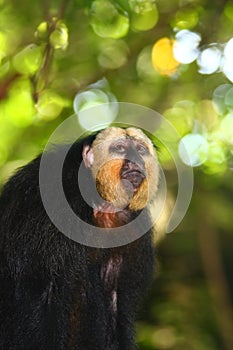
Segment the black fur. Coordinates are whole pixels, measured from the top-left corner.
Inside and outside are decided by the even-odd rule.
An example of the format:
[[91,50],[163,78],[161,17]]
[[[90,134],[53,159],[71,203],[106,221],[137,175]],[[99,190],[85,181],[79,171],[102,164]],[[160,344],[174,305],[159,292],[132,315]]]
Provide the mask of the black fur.
[[[102,249],[88,247],[77,243],[63,235],[51,222],[43,207],[38,184],[40,156],[12,177],[4,187],[0,200],[0,350],[130,350],[135,348],[134,339],[134,321],[139,302],[150,282],[153,274],[154,254],[150,231],[130,244],[116,248]],[[91,144],[93,138],[88,138],[73,145],[65,161],[63,172],[63,183],[66,195],[73,210],[86,222],[93,223],[93,209],[86,204],[77,187],[77,170],[82,160],[83,141]],[[90,187],[91,175],[87,169],[86,184]],[[59,148],[48,155],[52,159],[59,153]],[[114,304],[114,290],[117,294],[117,304]],[[56,196],[56,188],[53,188],[50,195]]]

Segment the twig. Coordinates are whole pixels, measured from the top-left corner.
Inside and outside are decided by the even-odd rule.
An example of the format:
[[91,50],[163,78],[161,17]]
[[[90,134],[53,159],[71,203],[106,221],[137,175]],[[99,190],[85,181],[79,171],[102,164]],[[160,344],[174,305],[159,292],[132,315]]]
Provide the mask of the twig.
[[35,76],[31,79],[34,88],[34,92],[33,96],[36,103],[38,99],[38,89],[37,84],[39,80],[44,81],[43,85],[43,89],[47,87],[49,83],[49,74],[52,64],[54,53],[54,49],[52,45],[50,44],[49,39],[50,35],[54,30],[56,27],[57,22],[62,18],[64,17],[67,5],[68,5],[68,0],[62,0],[59,8],[57,13],[56,20],[50,16],[49,11],[49,4],[46,0],[44,3],[44,14],[47,19],[49,23],[49,26],[48,41],[45,47],[44,54],[44,58],[41,66],[40,69]]

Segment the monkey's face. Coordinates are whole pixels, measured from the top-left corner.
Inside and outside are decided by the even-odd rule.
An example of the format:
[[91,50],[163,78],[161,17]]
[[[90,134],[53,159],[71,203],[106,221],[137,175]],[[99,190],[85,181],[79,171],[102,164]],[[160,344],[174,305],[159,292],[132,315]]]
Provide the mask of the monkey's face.
[[118,128],[108,128],[98,134],[91,148],[84,149],[83,156],[84,161],[87,167],[91,168],[94,179],[96,179],[96,187],[101,197],[112,204],[115,208],[122,208],[127,207],[134,211],[143,209],[149,201],[153,199],[157,190],[158,180],[158,163],[156,154],[153,146],[151,142],[141,130],[133,128],[124,129]]

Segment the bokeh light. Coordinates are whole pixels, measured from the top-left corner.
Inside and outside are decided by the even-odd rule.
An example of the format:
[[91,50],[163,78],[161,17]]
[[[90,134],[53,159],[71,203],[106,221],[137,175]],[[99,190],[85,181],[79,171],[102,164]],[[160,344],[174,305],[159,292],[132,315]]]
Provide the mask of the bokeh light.
[[168,75],[166,76],[172,75],[177,72],[178,66],[179,68],[179,63],[174,56],[173,52],[174,44],[174,40],[173,40],[166,37],[159,39],[154,45],[152,49],[152,64],[156,71],[163,75]]
[[153,0],[129,0],[129,4],[132,12],[131,15],[131,28],[136,31],[145,31],[151,29],[157,24],[159,16],[155,1]]
[[194,28],[197,24],[199,19],[199,13],[201,12],[201,8],[199,7],[184,7],[186,8],[182,8],[177,11],[171,23],[174,29],[175,30],[190,29]]
[[116,39],[124,37],[128,33],[129,27],[129,20],[128,15],[124,10],[120,11],[119,7],[117,8],[111,1],[105,0],[96,0],[92,3],[91,10],[91,24],[94,31],[98,36],[106,38],[112,38]]
[[226,96],[229,90],[230,91],[233,87],[233,85],[231,84],[223,84],[221,85],[220,85],[214,90],[212,99],[213,101],[213,105],[217,112],[218,113],[221,115],[225,114],[228,110],[228,108],[226,104]]
[[13,7],[9,4],[5,4],[0,2],[0,65],[2,60],[2,59],[13,53],[20,42],[20,27],[19,23],[15,18],[15,13]]
[[35,120],[36,111],[32,97],[31,88],[31,84],[29,80],[21,78],[17,80],[12,86],[7,99],[6,100],[4,106],[4,113],[6,118],[15,126],[21,128],[25,128],[31,125]]
[[175,59],[179,62],[184,64],[188,64],[194,61],[198,57],[199,53],[199,44],[201,40],[201,38],[200,34],[185,29],[180,31],[175,35],[175,41],[173,49]]
[[233,145],[233,113],[231,113],[224,117],[224,118],[221,122],[220,131],[225,142],[230,144]]
[[204,165],[204,170],[206,173],[213,174],[220,174],[225,172],[227,167],[227,161],[225,149],[222,143],[213,141],[209,143],[208,155]]
[[210,131],[211,130],[218,125],[218,115],[215,109],[214,108],[213,101],[205,99],[207,100],[202,100],[197,103],[196,106],[196,118],[206,130]]
[[226,93],[225,98],[225,102],[227,109],[231,112],[233,112],[233,86],[231,86],[231,87]]
[[197,59],[197,63],[199,67],[199,72],[203,74],[212,74],[220,69],[222,60],[222,52],[218,45],[216,44],[212,44],[207,47],[201,51]]
[[106,79],[103,79],[98,82],[89,86],[87,90],[79,93],[75,96],[73,104],[75,113],[77,114],[79,123],[84,129],[89,130],[98,130],[99,126],[106,127],[113,122],[117,115],[118,111],[118,106],[116,97],[109,91],[109,87]]
[[164,117],[168,119],[168,120],[176,129],[181,136],[185,135],[186,134],[190,131],[192,125],[192,121],[189,115],[189,114],[186,113],[185,108],[182,108],[182,106],[175,106],[172,108],[168,109],[163,113]]
[[227,43],[224,49],[224,53],[223,64],[222,70],[223,72],[229,80],[233,82],[233,68],[232,64],[233,50],[233,39],[230,39]]
[[199,134],[193,134],[188,134],[183,137],[180,142],[178,148],[180,157],[185,164],[194,167],[199,166],[205,162],[207,158],[209,146],[207,141],[205,137]]
[[26,46],[23,50],[17,53],[13,58],[13,65],[15,69],[15,70],[24,75],[32,75],[36,73],[40,66],[42,61],[42,57],[43,51],[42,47],[34,44],[29,44],[31,45]]
[[98,61],[100,65],[104,68],[111,69],[115,69],[119,68],[124,65],[127,61],[128,52],[129,52],[127,44],[122,40],[119,40],[109,39],[100,44],[100,52],[98,56]]
[[59,116],[64,106],[64,102],[61,96],[60,96],[52,90],[48,89],[45,89],[39,96],[38,101],[36,105],[37,110],[39,114],[40,119],[47,120],[47,121],[52,120]]
[[151,55],[152,57],[152,46],[146,46],[140,53],[138,56],[136,66],[138,75],[141,79],[152,82],[158,80],[159,75],[160,76],[156,70],[154,68],[152,64]]
[[208,154],[207,162],[206,163],[210,162],[214,164],[221,164],[225,162],[226,160],[226,154],[225,154],[223,145],[221,143],[213,142],[211,143],[209,143],[209,147]]

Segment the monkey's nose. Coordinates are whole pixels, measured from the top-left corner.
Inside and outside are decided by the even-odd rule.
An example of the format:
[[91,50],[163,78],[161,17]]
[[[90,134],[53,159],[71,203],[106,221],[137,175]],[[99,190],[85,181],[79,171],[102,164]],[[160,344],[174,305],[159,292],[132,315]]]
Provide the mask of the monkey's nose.
[[134,145],[131,145],[128,149],[125,158],[126,163],[128,162],[134,165],[144,171],[145,163],[143,159],[140,155],[136,149]]
[[143,163],[135,162],[131,160],[126,159],[123,165],[122,170],[123,173],[126,172],[136,171],[141,173],[145,175],[144,162]]

